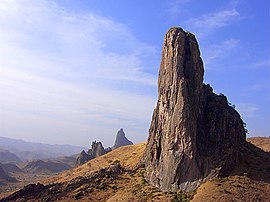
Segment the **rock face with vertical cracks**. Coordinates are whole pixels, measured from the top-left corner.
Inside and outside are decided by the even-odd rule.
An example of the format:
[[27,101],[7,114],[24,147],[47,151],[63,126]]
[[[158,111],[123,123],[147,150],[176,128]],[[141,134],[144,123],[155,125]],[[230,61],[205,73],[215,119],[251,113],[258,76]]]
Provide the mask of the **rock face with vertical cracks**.
[[216,95],[210,86],[203,84],[204,69],[197,41],[194,35],[184,31],[180,28],[171,28],[166,34],[164,41],[162,52],[162,59],[159,72],[158,85],[158,99],[156,107],[153,113],[151,125],[149,131],[149,136],[144,156],[144,161],[146,168],[146,179],[152,184],[158,187],[163,191],[172,191],[179,190],[190,191],[196,188],[203,180],[226,175],[239,163],[240,149],[241,145],[245,143],[245,139],[246,135],[242,120],[236,110],[228,103],[227,98],[223,95]]

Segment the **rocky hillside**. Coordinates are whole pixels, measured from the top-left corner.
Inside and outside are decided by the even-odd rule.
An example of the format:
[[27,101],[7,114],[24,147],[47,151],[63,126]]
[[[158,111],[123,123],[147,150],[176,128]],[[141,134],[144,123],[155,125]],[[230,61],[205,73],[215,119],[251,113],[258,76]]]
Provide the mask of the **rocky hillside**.
[[9,182],[16,182],[16,179],[8,175],[0,165],[0,185],[2,185]]
[[133,145],[128,146],[124,146],[114,150],[113,151],[106,154],[93,159],[84,164],[80,166],[67,171],[61,173],[45,182],[45,183],[56,182],[63,182],[71,180],[77,177],[87,175],[92,172],[98,170],[102,168],[107,167],[114,163],[120,162],[122,166],[123,166],[128,169],[134,169],[140,161],[142,157],[145,147],[145,143]]
[[121,128],[117,133],[114,145],[113,145],[112,149],[115,149],[122,146],[130,145],[134,144],[131,141],[126,138],[123,128]]
[[0,162],[3,163],[18,163],[22,162],[20,158],[14,154],[8,151],[3,150],[1,151],[0,152]]
[[112,202],[143,201],[167,202],[176,201],[206,201],[266,201],[270,196],[270,184],[262,181],[257,181],[244,176],[231,176],[227,178],[220,178],[203,183],[196,192],[187,193],[179,192],[162,192],[156,188],[147,183],[144,177],[145,169],[138,166],[143,155],[146,144],[139,144],[137,145],[126,146],[116,149],[109,153],[91,160],[85,164],[71,170],[65,171],[52,178],[44,180],[39,184],[32,184],[15,193],[2,201],[48,201],[52,200],[69,201],[103,201]]
[[2,167],[5,172],[8,173],[19,173],[23,172],[17,165],[9,163],[0,163],[0,167]]
[[23,166],[22,170],[26,172],[33,173],[43,174],[54,173],[59,172],[70,169],[71,167],[67,164],[58,161],[48,160],[36,160],[28,162]]
[[29,185],[15,193],[4,199],[1,201],[49,201],[53,200],[72,201],[79,200],[77,199],[88,201],[113,201],[120,200],[124,201],[128,199],[132,201],[135,201],[143,199],[143,188],[146,184],[143,177],[143,171],[137,168],[144,151],[145,144],[137,144],[139,145],[124,146],[114,150],[111,152],[93,159],[85,164],[71,170],[61,173],[57,176],[43,181],[39,184],[33,184]]

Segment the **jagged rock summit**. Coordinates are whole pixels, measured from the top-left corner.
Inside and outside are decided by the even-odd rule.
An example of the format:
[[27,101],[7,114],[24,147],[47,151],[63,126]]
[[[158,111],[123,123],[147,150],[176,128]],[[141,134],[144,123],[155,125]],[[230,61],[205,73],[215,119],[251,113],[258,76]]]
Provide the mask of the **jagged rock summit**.
[[91,147],[88,151],[87,153],[83,150],[80,154],[77,159],[77,161],[76,165],[81,165],[92,159],[97,158],[95,157],[101,156],[105,154],[111,150],[107,149],[104,149],[104,148],[101,142],[93,141]]
[[123,128],[121,128],[117,133],[117,134],[114,146],[111,148],[115,149],[122,146],[131,145],[134,143],[132,142],[126,138]]
[[162,59],[159,72],[158,85],[158,99],[156,107],[153,113],[151,125],[149,131],[149,136],[144,156],[144,160],[146,168],[146,176],[147,181],[164,191],[173,191],[178,190],[191,191],[198,187],[202,181],[216,177],[226,175],[231,172],[238,163],[241,154],[240,149],[245,142],[246,135],[243,121],[238,113],[228,102],[226,96],[215,94],[210,86],[203,84],[204,69],[197,41],[194,35],[180,28],[174,27],[169,30],[165,35],[162,52]]

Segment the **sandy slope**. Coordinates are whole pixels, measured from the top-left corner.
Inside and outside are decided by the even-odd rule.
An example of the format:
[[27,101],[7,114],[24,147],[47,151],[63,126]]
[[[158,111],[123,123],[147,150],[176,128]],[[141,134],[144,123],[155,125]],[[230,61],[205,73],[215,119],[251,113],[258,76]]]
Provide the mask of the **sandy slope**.
[[[168,202],[172,200],[181,193],[163,193],[159,191],[154,187],[146,183],[144,179],[144,169],[140,168],[134,173],[125,172],[113,180],[108,178],[98,178],[85,184],[81,184],[78,188],[68,191],[58,200],[63,201],[75,201],[76,196],[83,190],[84,195],[78,201],[106,201],[110,202],[131,201],[153,201]],[[208,181],[201,185],[196,192],[190,194],[189,199],[191,195],[195,195],[192,201],[244,201],[270,201],[270,185],[269,181],[261,178],[266,175],[259,175],[260,179],[245,176],[240,176],[236,174],[229,177]],[[85,177],[90,176],[95,173],[101,168],[109,167],[114,164],[120,163],[123,167],[130,169],[136,167],[143,155],[145,147],[145,143],[135,145],[127,146],[119,148],[105,155],[92,160],[85,164],[73,169],[61,173],[54,177],[41,181],[41,183],[46,184],[53,182],[55,183],[60,182],[59,186],[63,188],[72,182]],[[261,166],[262,161],[255,161],[258,156],[251,157],[248,153],[247,158],[252,159],[248,162],[254,163],[254,165],[246,165],[245,160],[241,166],[248,166],[247,172],[254,173],[263,172],[266,170],[259,170],[268,166],[268,165]],[[100,183],[106,186],[106,189],[95,188],[90,184]],[[263,143],[262,139],[259,140],[260,144],[265,146],[262,148],[267,148],[269,145]],[[92,191],[87,192],[89,184],[92,186]]]
[[98,170],[101,168],[107,167],[113,163],[115,161],[119,161],[121,165],[127,168],[132,169],[137,165],[141,158],[142,158],[145,147],[145,143],[140,143],[142,144],[137,144],[128,146],[124,146],[116,149],[102,156],[96,158],[76,168],[66,171],[63,172],[59,174],[55,177],[42,181],[42,183],[57,182],[62,182],[67,181],[79,176],[83,176],[89,174],[94,171]]
[[265,151],[270,152],[270,137],[253,137],[251,138],[247,138],[247,141],[264,150]]

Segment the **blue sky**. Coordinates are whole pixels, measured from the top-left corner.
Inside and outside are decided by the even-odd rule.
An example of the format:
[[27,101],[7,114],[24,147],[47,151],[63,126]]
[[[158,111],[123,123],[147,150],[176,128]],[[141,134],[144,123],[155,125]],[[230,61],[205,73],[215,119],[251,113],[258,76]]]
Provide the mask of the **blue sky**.
[[157,78],[164,34],[171,26],[179,26],[195,34],[199,43],[205,68],[205,83],[210,83],[217,93],[224,93],[240,113],[250,133],[248,136],[270,136],[270,26],[269,1],[242,0],[222,1],[209,1],[181,0],[156,1],[88,0],[0,0],[0,7],[0,126],[0,136],[23,139],[38,142],[89,146],[92,140],[102,141],[106,147],[112,145],[118,128],[123,127],[128,137],[136,143],[146,140],[153,110],[157,99]]

